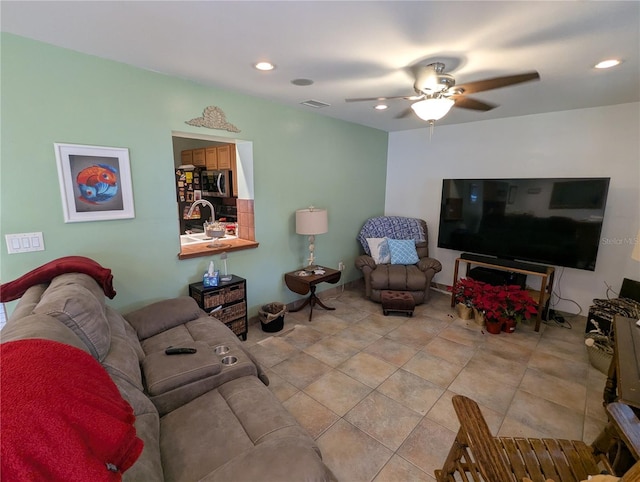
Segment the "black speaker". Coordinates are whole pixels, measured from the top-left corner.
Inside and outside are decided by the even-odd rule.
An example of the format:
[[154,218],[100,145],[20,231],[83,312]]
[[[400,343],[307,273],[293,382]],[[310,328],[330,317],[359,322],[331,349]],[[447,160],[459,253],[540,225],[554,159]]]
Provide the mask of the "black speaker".
[[482,267],[471,268],[469,272],[469,278],[496,286],[507,285],[517,285],[525,289],[527,276],[524,274]]

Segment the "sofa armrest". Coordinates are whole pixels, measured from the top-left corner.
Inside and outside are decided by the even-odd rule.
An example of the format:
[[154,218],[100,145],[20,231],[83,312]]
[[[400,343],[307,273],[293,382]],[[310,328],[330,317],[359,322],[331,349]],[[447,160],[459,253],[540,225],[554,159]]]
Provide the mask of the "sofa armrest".
[[164,300],[148,305],[140,309],[124,315],[124,317],[135,329],[139,339],[143,340],[166,330],[199,318],[206,313],[200,308],[194,299],[186,296]]
[[432,269],[436,274],[442,270],[442,266],[440,262],[433,258],[426,257],[420,259],[418,263],[418,268],[422,271],[426,271]]
[[222,368],[219,357],[213,353],[213,349],[205,342],[193,342],[190,346],[197,349],[196,353],[191,354],[169,355],[161,351],[152,353],[146,356],[142,362],[142,366],[148,393],[152,396],[160,395],[180,387],[218,374]]
[[359,255],[355,260],[355,265],[358,269],[362,270],[367,269],[371,270],[375,269],[377,265],[371,256],[367,255]]

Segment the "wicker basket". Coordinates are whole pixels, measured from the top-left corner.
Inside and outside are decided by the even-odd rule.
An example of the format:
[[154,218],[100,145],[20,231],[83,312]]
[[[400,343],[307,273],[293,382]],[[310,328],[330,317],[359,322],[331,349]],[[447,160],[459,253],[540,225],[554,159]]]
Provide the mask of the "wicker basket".
[[604,374],[608,374],[609,367],[613,356],[611,353],[607,353],[606,351],[601,349],[594,345],[595,346],[587,346],[587,351],[589,360],[592,366]]
[[231,302],[244,299],[245,295],[244,285],[240,284],[224,288],[223,288],[213,293],[204,293],[204,308],[207,309],[216,307],[220,305],[231,303]]
[[224,324],[231,329],[236,335],[244,335],[246,332],[246,325],[244,317],[239,319],[228,322]]
[[246,303],[243,301],[226,307],[216,311],[211,312],[210,315],[216,318],[224,323],[228,323],[235,319],[240,317],[244,317],[246,313]]

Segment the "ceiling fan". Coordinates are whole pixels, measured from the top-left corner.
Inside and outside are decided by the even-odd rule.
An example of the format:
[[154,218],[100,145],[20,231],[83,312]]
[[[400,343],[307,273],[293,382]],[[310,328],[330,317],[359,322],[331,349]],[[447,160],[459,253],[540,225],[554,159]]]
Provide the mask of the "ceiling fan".
[[353,98],[345,99],[346,102],[371,101],[380,101],[398,99],[415,101],[410,108],[401,113],[397,118],[405,117],[413,111],[422,119],[427,121],[432,125],[447,114],[452,106],[479,111],[488,111],[498,106],[467,97],[466,95],[539,79],[539,72],[533,71],[515,75],[498,77],[456,85],[454,76],[444,72],[445,63],[437,62],[413,68],[415,81],[413,86],[416,94],[411,96],[378,97],[366,98]]

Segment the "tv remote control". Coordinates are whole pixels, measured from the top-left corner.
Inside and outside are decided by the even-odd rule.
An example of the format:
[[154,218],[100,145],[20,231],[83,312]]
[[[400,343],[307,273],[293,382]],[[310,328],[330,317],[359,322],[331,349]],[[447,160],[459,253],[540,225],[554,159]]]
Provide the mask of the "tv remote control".
[[185,354],[192,354],[197,352],[197,348],[183,347],[168,347],[165,351],[166,355]]

